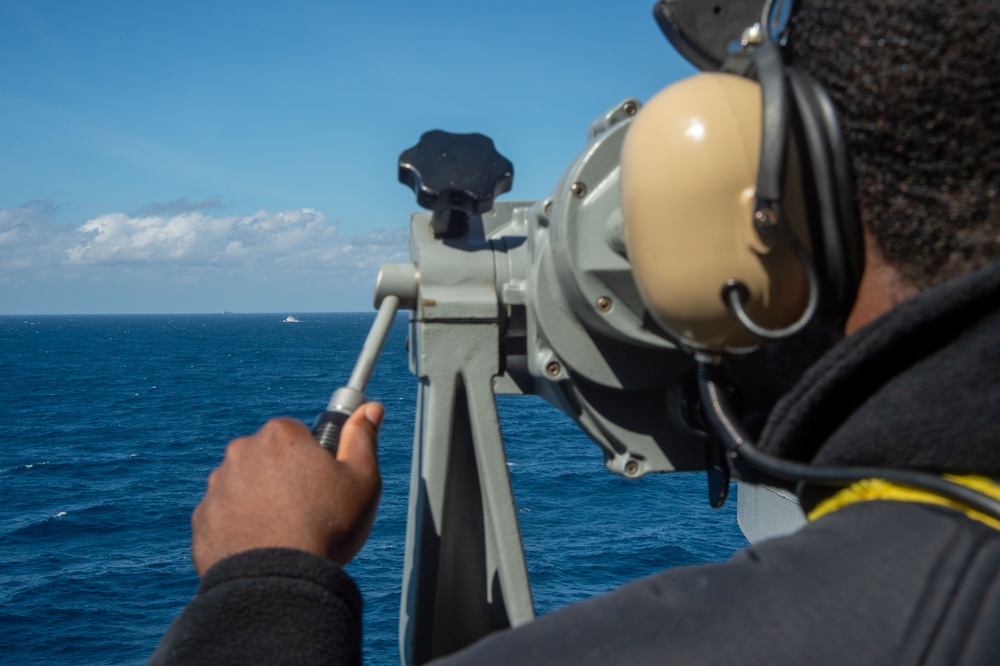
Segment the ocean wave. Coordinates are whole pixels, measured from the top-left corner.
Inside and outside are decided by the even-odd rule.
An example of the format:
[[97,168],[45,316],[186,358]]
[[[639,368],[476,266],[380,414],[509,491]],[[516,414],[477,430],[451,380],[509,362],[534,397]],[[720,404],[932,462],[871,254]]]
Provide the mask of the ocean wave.
[[18,465],[8,467],[3,469],[1,473],[10,473],[23,472],[38,468],[39,469],[51,464],[47,461],[40,461],[42,462],[20,464]]
[[[14,540],[30,539],[50,534],[52,529],[62,529],[63,525],[72,528],[87,520],[88,512],[100,524],[108,510],[113,508],[113,504],[107,502],[99,504],[75,506],[60,510],[43,510],[37,513],[18,516],[8,521],[4,521],[2,536]],[[90,529],[89,525],[84,529]]]

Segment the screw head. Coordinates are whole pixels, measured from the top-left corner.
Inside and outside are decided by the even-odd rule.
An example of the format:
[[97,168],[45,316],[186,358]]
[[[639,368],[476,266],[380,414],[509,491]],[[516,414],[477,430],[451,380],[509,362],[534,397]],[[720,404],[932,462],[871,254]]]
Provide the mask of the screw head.
[[582,198],[586,195],[587,191],[587,186],[582,182],[578,181],[573,183],[570,187],[571,192],[574,196],[578,198]]
[[553,202],[550,200],[545,203],[543,210],[545,215],[551,216],[553,209]]
[[557,361],[552,361],[547,364],[546,369],[547,374],[551,377],[557,377],[561,372],[561,366]]
[[610,297],[604,296],[600,296],[596,301],[596,305],[599,310],[604,313],[610,312],[613,306],[613,301]]
[[777,225],[778,221],[777,214],[772,208],[765,207],[755,211],[754,218],[757,223],[771,227]]
[[630,101],[623,104],[622,109],[627,115],[631,116],[636,114],[637,110],[637,105],[633,102]]
[[773,208],[765,206],[757,209],[754,214],[754,226],[760,236],[765,239],[770,238],[777,230],[779,223],[778,214]]
[[740,40],[741,45],[745,48],[751,45],[760,45],[763,41],[763,36],[762,29],[759,23],[758,23],[745,29],[742,34]]
[[629,460],[625,466],[625,472],[627,476],[636,476],[639,472],[639,463],[635,460]]

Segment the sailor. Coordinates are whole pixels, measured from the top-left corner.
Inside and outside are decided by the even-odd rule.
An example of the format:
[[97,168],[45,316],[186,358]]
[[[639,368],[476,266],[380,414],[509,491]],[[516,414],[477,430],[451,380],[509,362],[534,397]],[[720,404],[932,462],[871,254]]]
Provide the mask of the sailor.
[[[864,272],[842,341],[818,361],[774,410],[758,444],[765,452],[817,466],[861,466],[932,472],[998,499],[1000,456],[1000,5],[992,0],[946,3],[930,0],[803,0],[793,16],[784,58],[819,80],[837,109],[850,156],[864,241]],[[794,534],[748,547],[726,563],[671,569],[596,599],[552,613],[517,629],[500,632],[442,661],[451,664],[664,664],[802,663],[817,664],[995,664],[1000,659],[1000,523],[988,514],[928,492],[871,479],[838,491],[806,485],[800,491],[811,522]],[[171,626],[151,660],[153,664],[298,663],[361,663],[361,595],[343,569],[369,534],[381,489],[375,443],[384,408],[370,402],[348,420],[336,459],[318,447],[304,424],[282,419],[269,422],[254,436],[233,440],[193,516],[192,558],[202,581],[196,596]]]

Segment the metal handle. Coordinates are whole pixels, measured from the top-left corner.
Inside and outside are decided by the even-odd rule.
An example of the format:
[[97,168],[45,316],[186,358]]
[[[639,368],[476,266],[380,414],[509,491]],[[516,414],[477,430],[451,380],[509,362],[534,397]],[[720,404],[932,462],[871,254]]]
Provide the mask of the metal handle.
[[364,392],[370,379],[377,359],[383,348],[399,305],[398,297],[389,295],[384,298],[379,308],[378,313],[366,339],[347,385],[336,390],[332,395],[326,410],[318,416],[311,432],[320,445],[335,455],[338,449],[342,426],[354,411],[366,402]]

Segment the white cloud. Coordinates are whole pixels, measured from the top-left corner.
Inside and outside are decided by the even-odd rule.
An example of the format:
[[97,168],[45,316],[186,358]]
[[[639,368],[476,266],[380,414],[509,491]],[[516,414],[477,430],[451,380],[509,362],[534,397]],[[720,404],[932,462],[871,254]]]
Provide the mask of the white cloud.
[[323,246],[341,246],[350,241],[336,239],[336,230],[319,211],[304,209],[272,213],[261,211],[248,216],[215,216],[196,211],[175,214],[132,217],[123,213],[104,215],[88,221],[79,228],[74,242],[66,251],[66,260],[72,263],[143,262],[175,262],[210,265],[215,264],[244,265],[270,261],[280,263],[297,262],[321,251]]
[[[193,204],[182,199],[166,204],[153,204],[133,213],[118,212],[100,215],[70,228],[56,224],[56,206],[38,201],[15,209],[0,209],[0,287],[7,288],[0,300],[28,302],[26,306],[0,303],[0,307],[28,311],[65,310],[65,305],[44,306],[45,300],[68,299],[70,293],[83,293],[95,303],[79,307],[96,312],[145,308],[144,299],[176,298],[181,309],[189,307],[205,310],[283,308],[283,298],[295,296],[322,309],[363,309],[369,301],[380,265],[408,261],[407,230],[377,231],[344,238],[322,212],[307,208],[274,212],[259,211],[250,215],[223,215],[217,198]],[[99,299],[118,299],[102,305]],[[137,305],[123,302],[131,298]]]
[[289,266],[306,269],[310,263],[337,260],[355,267],[370,265],[372,261],[405,261],[408,256],[405,230],[375,231],[352,237],[341,237],[322,212],[307,208],[275,212],[259,211],[250,215],[217,215],[195,209],[153,214],[110,213],[95,217],[74,228],[58,227],[54,222],[56,207],[49,202],[32,202],[16,209],[0,209],[0,272],[22,268],[60,265],[76,267],[131,264],[150,267],[171,265],[216,267]]

